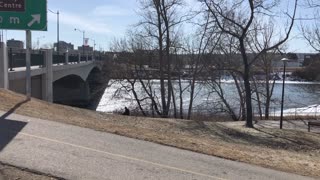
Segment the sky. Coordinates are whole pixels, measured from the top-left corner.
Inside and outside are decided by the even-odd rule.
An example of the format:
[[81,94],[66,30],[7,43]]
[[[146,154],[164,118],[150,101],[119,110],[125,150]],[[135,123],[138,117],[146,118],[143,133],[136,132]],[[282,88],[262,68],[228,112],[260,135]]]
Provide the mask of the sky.
[[[73,43],[76,47],[81,45],[83,41],[82,38],[83,37],[82,33],[78,31],[74,31],[75,28],[85,31],[86,38],[90,38],[89,45],[93,46],[93,40],[95,40],[97,49],[101,46],[104,50],[108,49],[111,40],[115,38],[125,36],[127,28],[128,28],[139,20],[139,18],[136,14],[137,3],[136,0],[48,0],[48,9],[54,12],[60,11],[60,40]],[[32,31],[32,38],[33,44],[37,44],[38,38],[41,46],[45,44],[52,43],[57,41],[57,15],[48,11],[48,31]],[[20,31],[9,30],[4,33],[5,38],[12,39],[12,38],[25,41],[25,31]]]
[[[132,25],[138,22],[140,18],[137,14],[138,8],[138,4],[137,0],[48,0],[48,9],[55,12],[60,11],[60,40],[73,43],[76,47],[81,45],[83,41],[82,37],[82,33],[78,31],[74,31],[75,28],[85,31],[86,38],[90,38],[89,45],[93,46],[93,40],[95,40],[97,49],[109,50],[109,45],[114,38],[119,38],[125,36],[128,29],[132,28]],[[39,41],[40,47],[46,44],[51,44],[57,41],[57,15],[48,11],[48,31],[32,31],[32,39],[34,46],[37,46],[37,42]],[[293,52],[312,52],[312,50],[301,37],[299,30],[295,27],[288,43],[288,51]],[[9,30],[4,32],[5,40],[14,38],[15,39],[25,41],[25,31],[17,31]],[[187,0],[189,4],[195,3],[192,0]]]

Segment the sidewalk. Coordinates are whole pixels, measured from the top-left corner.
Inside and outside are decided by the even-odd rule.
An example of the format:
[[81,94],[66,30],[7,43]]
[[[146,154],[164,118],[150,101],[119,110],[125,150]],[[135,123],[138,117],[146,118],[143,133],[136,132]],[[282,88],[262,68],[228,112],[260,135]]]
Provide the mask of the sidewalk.
[[[292,129],[296,130],[303,131],[307,132],[308,130],[308,122],[320,122],[320,120],[284,120],[283,123],[283,129]],[[258,121],[258,124],[257,122],[256,127],[269,128],[280,128],[280,121],[273,121],[273,120],[268,121],[262,120],[264,121]],[[320,133],[320,128],[318,127],[311,127],[311,131],[310,132],[316,133]]]

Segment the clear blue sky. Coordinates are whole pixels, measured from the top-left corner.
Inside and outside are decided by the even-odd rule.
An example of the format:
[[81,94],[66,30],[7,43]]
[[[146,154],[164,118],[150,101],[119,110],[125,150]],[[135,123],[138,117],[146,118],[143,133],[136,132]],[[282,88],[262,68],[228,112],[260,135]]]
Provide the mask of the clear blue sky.
[[[60,11],[60,40],[73,43],[77,46],[82,45],[82,33],[74,30],[76,28],[86,31],[86,37],[91,38],[96,40],[97,47],[100,46],[106,49],[109,45],[111,40],[115,37],[120,37],[124,35],[131,24],[136,23],[139,19],[135,12],[137,5],[136,0],[64,0],[48,0],[48,9],[49,9],[55,12],[58,10]],[[44,44],[56,42],[57,20],[56,21],[57,16],[55,14],[48,12],[48,32],[33,31],[32,34],[33,43],[36,43],[38,38],[45,36],[44,38],[40,38],[40,46]],[[13,38],[25,41],[25,31],[16,31],[8,30],[5,36],[9,39]],[[93,42],[89,40],[89,43],[92,47]]]
[[[139,18],[136,13],[138,6],[137,0],[48,0],[48,9],[55,11],[60,10],[60,40],[73,43],[76,47],[82,44],[82,33],[74,31],[74,27],[86,31],[86,37],[91,38],[96,40],[97,48],[100,46],[105,50],[109,50],[110,41],[115,38],[124,36],[126,34],[126,30],[133,24],[138,22]],[[44,36],[46,37],[40,39],[40,46],[46,44],[56,42],[56,25],[57,23],[55,14],[48,12],[48,32],[33,31],[32,34],[33,44],[36,44],[38,38]],[[312,52],[311,48],[301,39],[298,38],[300,34],[296,27],[288,43],[289,52]],[[8,30],[5,35],[8,40],[12,38],[25,41],[25,33],[22,31],[16,31]],[[89,40],[89,44],[92,46],[93,42]],[[187,0],[190,4],[193,0]]]

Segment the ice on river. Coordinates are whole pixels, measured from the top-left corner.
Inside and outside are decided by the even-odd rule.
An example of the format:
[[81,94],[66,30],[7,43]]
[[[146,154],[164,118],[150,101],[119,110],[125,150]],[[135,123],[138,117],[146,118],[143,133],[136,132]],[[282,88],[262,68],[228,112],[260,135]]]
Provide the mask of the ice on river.
[[[285,108],[284,113],[285,116],[294,115],[299,115],[306,116],[304,115],[315,116],[320,116],[320,102],[317,98],[318,96],[319,88],[315,88],[315,90],[310,90],[310,92],[307,92],[306,89],[301,88],[300,84],[307,84],[311,82],[294,82],[286,81],[287,84],[298,84],[292,89],[287,88],[287,93],[290,99],[298,95],[294,93],[298,91],[300,95],[304,93],[304,96],[299,98],[299,97],[295,99],[296,101],[303,102],[303,104],[299,103],[295,104],[285,104]],[[136,103],[132,94],[128,93],[124,90],[119,90],[122,86],[119,81],[111,80],[109,87],[105,91],[96,110],[101,112],[105,112],[110,113],[117,111],[124,111],[124,107],[129,107],[129,109],[136,107]],[[272,112],[273,115],[280,116],[280,106],[277,107],[278,111]],[[206,101],[204,100],[210,101],[210,99],[205,99],[206,96],[198,96],[197,99],[199,100]],[[138,93],[142,92],[141,87],[137,86],[136,89]],[[230,80],[225,80],[226,85],[233,82]],[[184,98],[185,104],[187,104],[188,96]],[[280,90],[279,88],[276,92],[280,91],[282,86],[279,86]],[[154,82],[159,84],[158,80],[154,80]],[[279,93],[275,93],[275,95],[280,95]],[[289,107],[298,107],[296,108],[288,108]],[[233,87],[228,86],[229,89]],[[315,105],[309,105],[313,103]],[[291,93],[290,96],[288,93]],[[188,83],[187,81],[184,83]]]
[[124,107],[127,107],[134,106],[134,101],[130,94],[123,92],[125,93],[118,92],[117,94],[117,88],[118,90],[121,86],[121,84],[117,83],[113,83],[107,88],[106,89],[104,95],[103,95],[97,108],[96,111],[111,113],[117,111],[124,111]]

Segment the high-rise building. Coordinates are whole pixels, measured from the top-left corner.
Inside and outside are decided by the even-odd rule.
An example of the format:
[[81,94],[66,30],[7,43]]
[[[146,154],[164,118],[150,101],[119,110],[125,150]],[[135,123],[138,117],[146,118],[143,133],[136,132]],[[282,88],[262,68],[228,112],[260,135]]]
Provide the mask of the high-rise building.
[[67,43],[64,41],[59,41],[59,49],[57,49],[57,43],[54,43],[54,47],[56,50],[60,50],[58,51],[63,53],[71,50],[74,50],[74,45],[71,43]]

